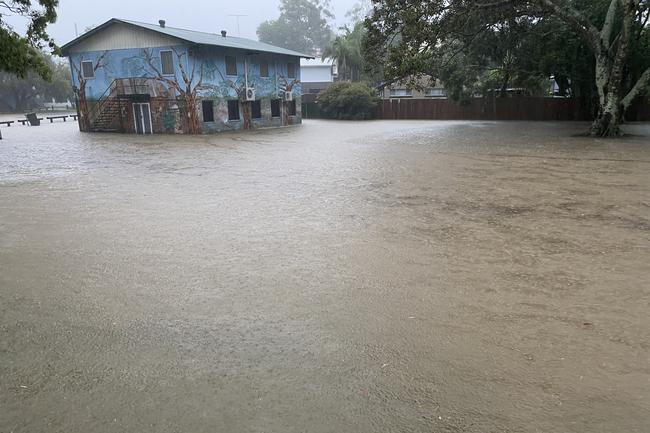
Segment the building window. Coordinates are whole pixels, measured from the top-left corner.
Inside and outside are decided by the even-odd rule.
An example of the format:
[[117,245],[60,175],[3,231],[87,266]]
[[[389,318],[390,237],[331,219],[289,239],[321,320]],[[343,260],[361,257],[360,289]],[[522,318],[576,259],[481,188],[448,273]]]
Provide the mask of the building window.
[[295,64],[290,62],[290,63],[287,64],[287,72],[288,78],[296,78],[296,71]]
[[261,102],[260,100],[256,100],[251,102],[251,114],[253,119],[260,119],[262,118],[261,109]]
[[94,78],[95,77],[95,73],[92,61],[82,61],[81,63],[82,69],[82,73],[83,77],[87,79],[90,78]]
[[225,57],[226,65],[226,75],[233,76],[237,76],[237,66],[236,57],[234,56],[227,56]]
[[444,88],[428,88],[425,93],[426,98],[427,97],[445,97],[447,96],[446,92]]
[[278,99],[275,99],[271,100],[271,116],[275,118],[276,118],[280,117],[281,113],[280,112],[280,100]]
[[239,100],[235,99],[236,100],[228,100],[228,120],[231,121],[236,121],[240,120],[239,105]]
[[390,89],[390,97],[398,98],[401,97],[412,97],[412,90],[410,89]]
[[171,50],[166,50],[160,52],[162,75],[175,75],[174,66],[172,52]]
[[288,107],[289,115],[291,116],[295,116],[296,114],[296,101],[294,100],[290,101],[289,100]]
[[203,121],[206,122],[214,122],[214,105],[212,100],[203,100],[202,103]]
[[268,61],[264,60],[260,61],[260,76],[263,77],[269,77],[269,66]]

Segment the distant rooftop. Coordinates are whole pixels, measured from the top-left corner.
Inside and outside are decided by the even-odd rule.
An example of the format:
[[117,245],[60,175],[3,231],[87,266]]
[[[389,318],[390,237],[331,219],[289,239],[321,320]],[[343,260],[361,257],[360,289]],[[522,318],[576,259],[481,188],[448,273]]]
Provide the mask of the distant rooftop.
[[225,37],[220,34],[209,33],[171,27],[165,25],[144,23],[135,21],[113,18],[108,21],[69,42],[61,47],[62,53],[66,56],[69,49],[75,45],[115,23],[121,23],[145,29],[176,38],[190,43],[241,49],[249,51],[281,54],[305,58],[312,58],[312,56],[254,40],[226,35]]
[[320,67],[329,66],[331,67],[334,63],[335,62],[331,59],[313,58],[303,58],[300,62],[300,66],[303,67]]

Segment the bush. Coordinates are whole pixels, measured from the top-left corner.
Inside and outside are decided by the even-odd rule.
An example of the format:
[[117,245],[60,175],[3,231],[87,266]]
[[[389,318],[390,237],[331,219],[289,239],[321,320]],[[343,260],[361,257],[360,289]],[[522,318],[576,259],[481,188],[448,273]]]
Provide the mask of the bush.
[[323,117],[334,119],[357,120],[362,120],[374,118],[380,99],[377,94],[377,91],[365,83],[359,82],[337,82],[324,91],[318,96],[317,101],[322,113]]

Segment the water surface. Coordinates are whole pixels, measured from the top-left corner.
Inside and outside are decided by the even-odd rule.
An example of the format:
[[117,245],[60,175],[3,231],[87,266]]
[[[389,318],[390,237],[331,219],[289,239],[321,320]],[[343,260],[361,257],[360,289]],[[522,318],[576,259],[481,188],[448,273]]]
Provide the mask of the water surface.
[[650,154],[648,125],[629,127],[637,136],[616,141],[574,137],[586,125],[569,123],[388,121],[336,122],[311,120],[300,127],[203,137],[80,134],[75,123],[3,128],[0,155],[0,432],[380,432],[645,432],[650,422],[650,269]]

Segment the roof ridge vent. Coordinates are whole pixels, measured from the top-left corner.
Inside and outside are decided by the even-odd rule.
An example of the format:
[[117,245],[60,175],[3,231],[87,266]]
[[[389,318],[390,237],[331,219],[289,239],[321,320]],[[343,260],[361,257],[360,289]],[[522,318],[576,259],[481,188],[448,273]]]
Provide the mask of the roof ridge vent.
[[227,34],[226,30],[221,30],[221,36],[225,38],[227,35]]
[[158,21],[161,28],[165,28],[166,22],[166,21],[162,19]]

